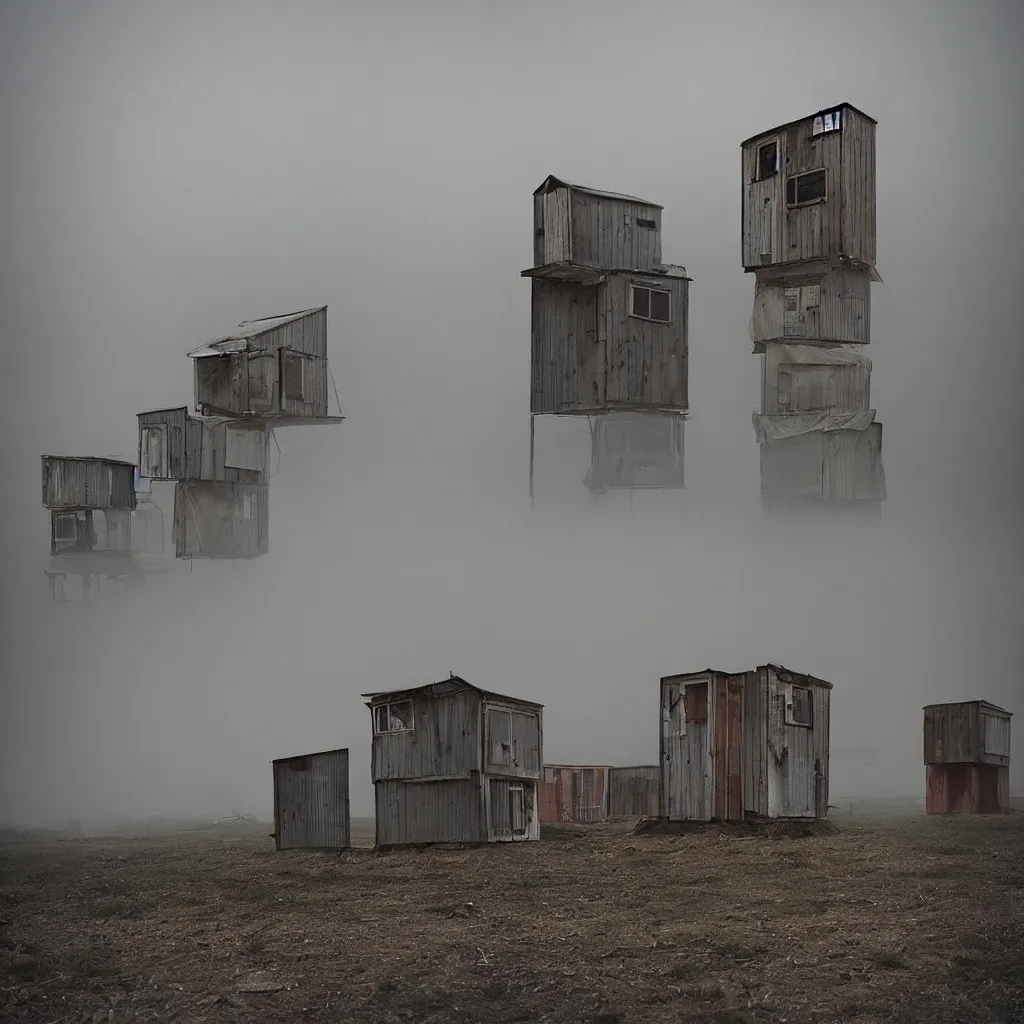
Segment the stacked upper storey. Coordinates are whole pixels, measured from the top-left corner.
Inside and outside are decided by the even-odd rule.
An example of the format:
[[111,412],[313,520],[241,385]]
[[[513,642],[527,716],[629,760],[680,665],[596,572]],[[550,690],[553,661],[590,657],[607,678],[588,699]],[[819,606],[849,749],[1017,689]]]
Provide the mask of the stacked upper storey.
[[873,269],[876,259],[875,139],[876,121],[847,103],[760,133],[742,143],[743,198],[742,203],[742,256],[744,269],[749,272],[779,265],[810,262],[849,263]]
[[531,413],[587,413],[621,409],[687,411],[688,405],[688,284],[685,268],[662,263],[661,206],[635,197],[586,188],[549,176],[534,193],[534,265],[522,274],[532,279],[532,328]]
[[328,415],[329,371],[327,357],[327,323],[326,306],[243,323],[234,331],[195,349],[188,354],[194,360],[195,404],[200,414],[234,417],[249,416],[268,419],[279,425],[333,420]]

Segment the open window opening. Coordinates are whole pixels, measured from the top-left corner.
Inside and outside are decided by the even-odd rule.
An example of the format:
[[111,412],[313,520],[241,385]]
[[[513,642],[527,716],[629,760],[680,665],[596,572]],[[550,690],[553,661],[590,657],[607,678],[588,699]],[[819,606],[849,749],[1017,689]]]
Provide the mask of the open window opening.
[[786,181],[786,200],[789,207],[804,205],[825,200],[826,196],[826,173],[824,169],[816,170],[789,176]]
[[636,224],[640,227],[655,230],[657,226],[655,219],[643,218],[636,218]]
[[789,685],[786,691],[786,699],[785,720],[787,725],[799,726],[809,728],[813,727],[813,694],[811,688],[794,685]]
[[512,836],[521,836],[527,833],[526,795],[524,786],[520,784],[511,784],[509,788],[509,814]]
[[412,700],[404,700],[377,705],[374,709],[374,730],[376,734],[398,733],[412,731],[414,726],[413,704]]
[[654,322],[667,324],[671,322],[671,296],[670,292],[632,284],[631,305],[631,316]]
[[487,717],[488,752],[488,764],[500,767],[510,767],[512,763],[511,724],[511,714],[507,711],[493,708],[488,710]]
[[814,117],[812,124],[812,137],[816,137],[826,133],[837,132],[841,130],[841,108],[836,110],[820,114]]
[[771,177],[779,172],[779,147],[777,139],[758,146],[757,157],[757,180],[763,180]]

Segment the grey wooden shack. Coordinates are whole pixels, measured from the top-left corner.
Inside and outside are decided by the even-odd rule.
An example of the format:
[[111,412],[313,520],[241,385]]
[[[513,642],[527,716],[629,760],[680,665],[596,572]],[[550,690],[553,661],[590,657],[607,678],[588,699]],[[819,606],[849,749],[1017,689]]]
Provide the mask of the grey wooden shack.
[[875,120],[846,102],[754,135],[741,143],[742,183],[742,259],[744,270],[755,275],[755,294],[749,334],[762,363],[761,411],[753,419],[760,450],[762,503],[769,508],[822,507],[878,511],[887,495],[881,454],[883,428],[870,404],[871,362],[857,350],[870,342],[870,289],[881,280],[876,268]]
[[343,748],[273,760],[275,842],[277,850],[306,849],[344,849],[351,845],[349,782],[349,750]]
[[831,683],[769,663],[749,672],[729,673],[713,670],[662,677],[660,708],[660,815],[672,821],[741,821],[747,818],[823,818],[827,815]]
[[[534,417],[538,415],[585,415],[593,421],[592,468],[586,484],[595,492],[616,488],[682,486],[682,421],[688,413],[688,323],[690,278],[683,266],[662,263],[661,206],[647,200],[577,185],[549,175],[534,193],[534,265],[521,273],[531,281],[531,490],[533,494]],[[653,430],[643,426],[644,418],[658,419]]]
[[448,680],[416,687],[363,695],[371,714],[372,732],[371,776],[375,788],[376,842],[379,846],[427,843],[473,843],[536,840],[540,835],[538,787],[542,777],[542,704],[484,690],[453,674]]
[[269,428],[264,420],[237,419],[221,416],[199,416],[190,414],[186,406],[139,413],[139,467],[142,478],[164,481],[222,481],[257,484],[266,482]]
[[1011,712],[984,700],[931,704],[924,708],[924,762],[926,766],[926,813],[966,813],[985,814],[1006,813],[1012,809],[1009,791]]
[[208,342],[188,352],[194,363],[195,405],[200,414],[232,417],[253,416],[271,420],[277,425],[337,422],[342,418],[328,415],[330,376],[327,355],[327,310],[325,306],[243,322],[231,333]]

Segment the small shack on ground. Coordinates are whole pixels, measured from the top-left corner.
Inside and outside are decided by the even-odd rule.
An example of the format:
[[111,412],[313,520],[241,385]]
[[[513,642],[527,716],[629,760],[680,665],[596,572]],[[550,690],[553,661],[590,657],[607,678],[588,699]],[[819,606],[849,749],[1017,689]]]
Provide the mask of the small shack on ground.
[[969,813],[986,814],[1005,813],[1011,810],[1009,790],[1010,738],[1011,712],[983,700],[928,705],[924,707],[924,762],[926,766],[926,813]]
[[375,789],[376,839],[377,846],[429,843],[475,843],[540,839],[539,786],[542,776],[542,704],[486,691],[453,674],[448,680],[415,687],[363,695],[371,714],[372,730],[371,774]]
[[590,823],[615,818],[657,816],[659,772],[658,765],[623,767],[564,765],[545,765],[543,780],[540,786],[540,819],[543,824]]
[[730,673],[713,670],[664,677],[661,681],[660,776],[660,816],[675,821],[741,821],[748,818],[825,818],[828,805],[829,723],[831,683],[769,663],[750,672]]
[[351,845],[349,789],[349,751],[345,748],[273,760],[275,842],[277,850],[304,849],[344,849]]

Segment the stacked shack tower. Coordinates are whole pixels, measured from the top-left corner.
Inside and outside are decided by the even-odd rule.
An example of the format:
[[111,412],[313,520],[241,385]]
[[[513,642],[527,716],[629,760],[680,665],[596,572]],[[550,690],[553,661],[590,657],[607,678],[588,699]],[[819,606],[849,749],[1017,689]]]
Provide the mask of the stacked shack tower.
[[870,339],[870,287],[881,280],[876,271],[875,120],[847,103],[755,135],[742,144],[742,253],[744,272],[755,274],[755,295],[751,326],[754,353],[762,355],[762,405],[753,418],[760,449],[762,502],[766,507],[823,506],[879,509],[887,493],[881,455],[882,427],[870,402],[871,362],[863,352]]
[[173,535],[177,557],[246,559],[268,553],[268,446],[273,430],[282,426],[339,423],[344,417],[328,415],[328,395],[332,379],[327,359],[327,306],[241,323],[236,330],[189,352],[194,364],[196,415],[183,406],[141,413],[138,417],[140,474],[148,480],[175,482]]
[[135,466],[129,462],[99,457],[42,455],[42,505],[50,514],[50,566],[44,571],[48,581],[51,599],[56,602],[90,600],[111,582],[138,582],[149,568],[137,556],[163,551],[162,512],[148,501],[148,494],[139,500],[136,490]]
[[534,431],[536,415],[586,416],[591,424],[592,466],[585,482],[593,494],[616,488],[679,488],[683,486],[683,424],[688,412],[688,288],[690,280],[684,267],[662,263],[661,206],[638,198],[586,188],[549,176],[534,193],[534,266],[521,273],[532,280],[532,320],[530,494],[534,492]]

